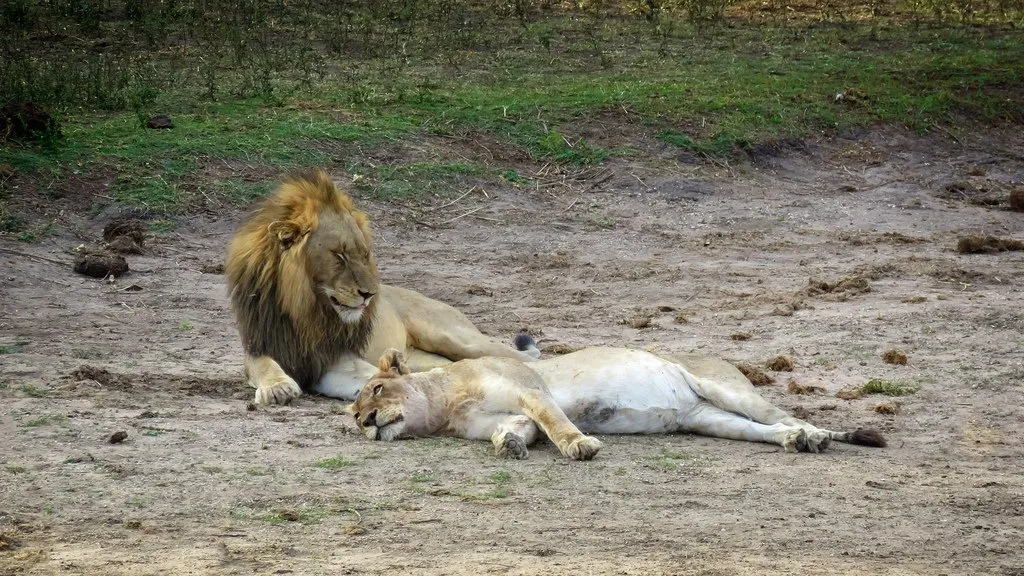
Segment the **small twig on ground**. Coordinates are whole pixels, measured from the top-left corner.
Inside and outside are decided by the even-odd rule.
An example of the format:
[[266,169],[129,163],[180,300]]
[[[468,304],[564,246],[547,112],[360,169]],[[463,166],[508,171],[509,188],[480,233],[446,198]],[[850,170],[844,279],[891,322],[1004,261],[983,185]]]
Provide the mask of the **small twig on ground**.
[[563,212],[563,213],[568,211],[574,207],[579,201],[580,199],[578,198],[574,200],[567,207],[561,211]]
[[9,249],[4,248],[0,248],[0,252],[23,257],[43,262],[55,264],[62,266],[67,266],[69,263],[46,257]]
[[466,192],[457,198],[445,204],[439,206],[426,209],[425,212],[430,212],[442,209],[453,205],[457,203],[464,198],[473,192],[478,189],[478,186],[473,186]]
[[602,184],[608,180],[613,176],[614,176],[614,172],[610,170],[605,174],[598,179],[591,183],[590,188],[593,189]]
[[648,190],[646,191],[652,191],[653,189],[637,175],[631,173],[632,176]]
[[459,215],[455,217],[436,224],[438,226],[448,224],[457,220],[475,213],[485,208],[482,206]]
[[947,129],[938,124],[933,122],[932,126],[947,135],[958,144],[962,144],[961,140],[957,137],[951,132]]

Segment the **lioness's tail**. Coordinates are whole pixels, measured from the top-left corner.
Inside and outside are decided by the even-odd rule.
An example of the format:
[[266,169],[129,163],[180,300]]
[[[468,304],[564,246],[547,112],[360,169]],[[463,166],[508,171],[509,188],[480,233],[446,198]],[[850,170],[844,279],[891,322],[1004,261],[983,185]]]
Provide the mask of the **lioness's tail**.
[[833,433],[832,439],[841,442],[859,445],[883,448],[887,446],[886,440],[880,432],[874,429],[864,428],[858,428],[852,432],[838,433]]
[[521,333],[514,338],[514,345],[516,349],[534,358],[540,358],[541,353],[534,339],[529,334]]

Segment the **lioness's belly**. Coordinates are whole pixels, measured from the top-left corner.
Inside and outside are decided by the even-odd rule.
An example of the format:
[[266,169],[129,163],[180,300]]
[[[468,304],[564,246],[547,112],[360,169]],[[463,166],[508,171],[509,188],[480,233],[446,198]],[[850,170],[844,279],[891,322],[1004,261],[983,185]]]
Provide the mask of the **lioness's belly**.
[[542,376],[558,404],[570,419],[585,433],[614,434],[649,434],[679,431],[679,423],[701,401],[687,384],[679,366],[646,352],[619,348],[589,348],[567,355],[527,365]]

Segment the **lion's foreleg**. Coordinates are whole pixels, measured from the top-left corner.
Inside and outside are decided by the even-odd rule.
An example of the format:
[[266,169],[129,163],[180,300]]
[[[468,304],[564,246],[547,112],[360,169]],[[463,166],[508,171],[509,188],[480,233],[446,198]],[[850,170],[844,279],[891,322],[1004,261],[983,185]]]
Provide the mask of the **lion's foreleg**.
[[245,371],[248,383],[252,387],[256,389],[254,400],[256,404],[284,404],[301,394],[301,389],[295,380],[288,376],[277,362],[268,356],[253,357],[246,354],[245,361]]
[[681,428],[686,431],[712,437],[777,444],[783,447],[787,452],[808,451],[807,434],[801,427],[778,423],[769,425],[760,423],[734,413],[723,410],[709,403],[703,402],[689,412],[680,424]]
[[591,460],[602,447],[601,442],[595,438],[583,434],[569,419],[564,412],[554,401],[550,395],[539,390],[527,390],[520,393],[518,399],[519,405],[524,414],[537,424],[566,457],[581,460]]

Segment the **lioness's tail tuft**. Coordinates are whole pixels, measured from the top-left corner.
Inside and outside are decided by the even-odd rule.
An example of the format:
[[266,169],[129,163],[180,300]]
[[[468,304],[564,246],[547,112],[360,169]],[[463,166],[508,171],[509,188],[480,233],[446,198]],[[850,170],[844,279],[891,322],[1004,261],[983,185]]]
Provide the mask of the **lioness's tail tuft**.
[[858,428],[857,430],[844,434],[845,438],[839,440],[851,444],[883,448],[887,446],[886,440],[880,432],[874,429],[864,428]]
[[537,347],[535,340],[528,333],[520,333],[515,337],[513,342],[516,349],[527,354],[535,358],[540,358],[540,351]]

